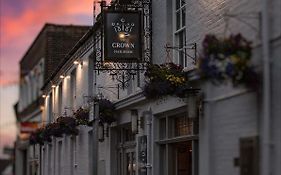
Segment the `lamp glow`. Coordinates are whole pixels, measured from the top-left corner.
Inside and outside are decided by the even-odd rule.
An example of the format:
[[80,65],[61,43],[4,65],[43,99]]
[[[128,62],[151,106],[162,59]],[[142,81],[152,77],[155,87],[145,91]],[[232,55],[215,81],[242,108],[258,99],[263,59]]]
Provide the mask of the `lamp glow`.
[[119,36],[120,39],[123,39],[127,36],[123,33],[120,33]]

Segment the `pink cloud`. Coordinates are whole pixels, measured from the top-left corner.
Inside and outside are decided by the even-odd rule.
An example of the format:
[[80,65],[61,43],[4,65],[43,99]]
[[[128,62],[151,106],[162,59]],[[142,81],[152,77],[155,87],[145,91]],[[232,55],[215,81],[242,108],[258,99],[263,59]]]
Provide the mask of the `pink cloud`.
[[[46,22],[52,23],[67,24],[90,25],[92,24],[93,0],[85,0],[81,1],[73,0],[63,0],[59,1],[55,0],[44,1],[32,0],[27,1],[19,0],[14,0],[8,5],[4,5],[5,9],[0,9],[4,12],[1,15],[1,26],[0,50],[1,56],[0,71],[1,69],[0,85],[2,85],[10,82],[14,82],[18,80],[18,63],[38,33]],[[20,5],[24,7],[18,7],[17,5]],[[9,3],[4,1],[3,3]]]
[[[9,86],[9,90],[12,87],[8,85],[17,83],[19,75],[18,70],[19,61],[27,50],[39,32],[46,22],[64,24],[92,25],[93,0],[84,0],[80,1],[74,0],[59,0],[61,1],[53,0],[44,1],[32,0],[10,0],[8,1],[1,1],[0,15],[1,13],[0,35],[0,88],[4,86]],[[0,130],[0,150],[5,145],[12,145],[15,139],[16,128],[15,123],[9,127]],[[14,115],[12,111],[12,106],[15,102],[18,99],[15,87],[8,92],[2,93],[7,95],[6,99],[11,99],[16,100],[13,102],[9,103],[9,107],[3,107],[1,112],[5,112],[2,116],[7,118],[0,118],[5,120],[11,118],[15,119]],[[107,0],[108,3],[111,0]]]

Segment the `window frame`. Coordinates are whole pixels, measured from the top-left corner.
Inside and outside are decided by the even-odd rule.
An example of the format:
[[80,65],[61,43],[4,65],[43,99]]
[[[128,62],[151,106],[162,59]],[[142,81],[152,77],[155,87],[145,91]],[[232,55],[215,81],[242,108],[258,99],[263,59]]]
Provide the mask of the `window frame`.
[[[175,161],[177,160],[173,160],[173,158],[175,150],[173,150],[173,146],[178,143],[182,143],[186,142],[191,141],[193,151],[192,154],[192,175],[198,175],[199,161],[198,163],[199,157],[199,120],[198,118],[194,120],[193,121],[193,128],[192,126],[193,131],[192,134],[179,136],[171,135],[170,133],[174,133],[175,130],[171,129],[171,125],[173,126],[174,122],[171,123],[171,120],[175,120],[178,117],[183,116],[188,114],[184,108],[180,108],[180,109],[175,110],[156,116],[156,125],[157,131],[156,133],[154,142],[156,143],[158,149],[157,153],[159,158],[164,157],[162,161],[162,159],[158,159],[159,167],[161,167],[165,164],[166,169],[161,171],[165,172],[164,173],[164,175],[168,175],[176,173],[171,171],[176,168],[173,166],[175,165],[171,165],[171,161]],[[165,138],[161,138],[160,132],[161,133],[162,133],[160,120],[161,121],[161,120],[165,119],[166,120],[165,125]],[[162,154],[164,153],[165,155]]]
[[[172,15],[173,13],[173,37],[174,45],[176,48],[176,50],[174,50],[173,54],[175,58],[174,61],[180,65],[181,65],[184,67],[188,67],[188,58],[186,54],[185,55],[186,50],[185,48],[187,43],[186,40],[186,5],[187,7],[186,1],[183,6],[182,3],[183,0],[177,0],[173,2]],[[184,10],[185,12],[184,21],[185,19],[184,26],[182,22],[183,20],[182,16]],[[184,42],[180,43],[180,35],[183,34],[183,41]],[[178,12],[179,14],[179,23],[180,21],[179,28],[178,29]],[[180,4],[178,9],[177,7],[177,2]],[[182,47],[180,46],[182,43]]]

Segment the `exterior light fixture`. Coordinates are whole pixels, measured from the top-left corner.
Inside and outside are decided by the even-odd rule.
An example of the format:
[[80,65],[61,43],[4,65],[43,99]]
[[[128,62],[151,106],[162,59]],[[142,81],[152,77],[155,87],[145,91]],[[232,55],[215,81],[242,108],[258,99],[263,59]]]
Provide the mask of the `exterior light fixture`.
[[119,36],[120,39],[123,39],[127,36],[123,33],[120,33]]
[[69,79],[70,77],[70,75],[67,75],[65,78]]
[[42,96],[42,98],[46,98],[47,97],[44,93]]
[[53,88],[54,88],[57,86],[55,85],[50,86]]
[[82,68],[83,64],[83,61],[79,60],[76,60],[72,63],[75,65],[80,65]]
[[132,110],[131,111],[131,125],[132,133],[137,133],[138,131],[138,110],[134,109]]
[[60,75],[60,78],[63,79],[66,77],[64,75]]

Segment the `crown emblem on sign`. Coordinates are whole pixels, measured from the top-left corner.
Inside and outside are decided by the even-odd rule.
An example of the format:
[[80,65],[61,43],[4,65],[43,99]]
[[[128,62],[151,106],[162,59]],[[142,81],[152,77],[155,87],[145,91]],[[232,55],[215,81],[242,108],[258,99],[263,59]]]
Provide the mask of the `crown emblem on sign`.
[[123,33],[127,35],[129,35],[129,34],[132,30],[135,25],[136,24],[132,23],[126,22],[124,18],[122,18],[121,17],[120,22],[112,23],[112,25],[116,33]]

